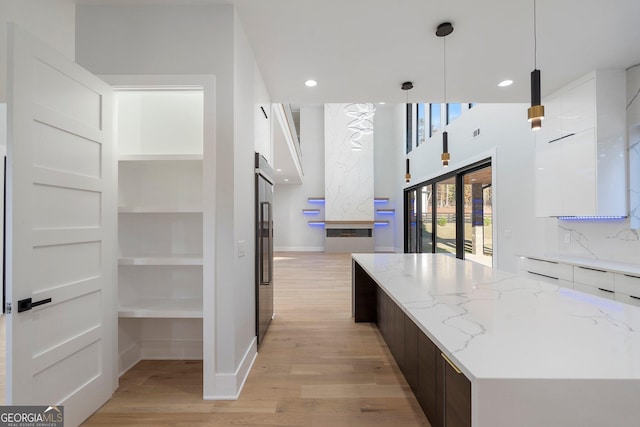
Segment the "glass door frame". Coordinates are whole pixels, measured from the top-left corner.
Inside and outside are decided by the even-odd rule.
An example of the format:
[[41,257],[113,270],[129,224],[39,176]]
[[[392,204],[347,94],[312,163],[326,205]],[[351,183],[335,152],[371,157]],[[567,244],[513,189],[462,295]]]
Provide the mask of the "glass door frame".
[[[404,252],[409,254],[409,249],[410,221],[409,217],[410,207],[409,205],[410,201],[409,193],[413,191],[418,195],[422,187],[432,185],[432,192],[436,191],[436,186],[438,183],[451,178],[455,178],[456,193],[455,197],[456,203],[456,258],[464,260],[464,175],[488,167],[492,167],[492,158],[490,157],[460,168],[446,173],[404,189]],[[417,253],[422,253],[421,219],[422,215],[422,207],[420,197],[416,197],[416,210],[415,214],[417,219],[416,234],[414,238],[416,242]],[[431,203],[432,219],[432,253],[436,250],[437,228],[437,198],[433,192]]]

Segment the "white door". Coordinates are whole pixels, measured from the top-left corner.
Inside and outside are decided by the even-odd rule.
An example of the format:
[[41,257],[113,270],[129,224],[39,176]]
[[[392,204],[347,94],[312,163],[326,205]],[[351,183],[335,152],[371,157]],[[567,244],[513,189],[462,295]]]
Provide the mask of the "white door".
[[[65,425],[76,426],[109,399],[117,385],[115,365],[116,340],[115,271],[115,168],[112,157],[112,96],[110,87],[77,65],[15,26],[9,26],[8,87],[7,242],[7,300],[12,306],[7,318],[7,404],[65,405]],[[34,307],[29,309],[28,298]]]

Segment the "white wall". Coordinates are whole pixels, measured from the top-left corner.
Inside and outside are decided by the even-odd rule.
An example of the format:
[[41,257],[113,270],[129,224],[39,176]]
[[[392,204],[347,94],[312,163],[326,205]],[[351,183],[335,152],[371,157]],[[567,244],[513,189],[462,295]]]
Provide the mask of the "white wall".
[[[389,203],[374,203],[374,217],[376,221],[390,221],[389,225],[383,226],[376,226],[374,231],[375,241],[375,250],[379,252],[394,252],[396,246],[395,235],[398,224],[402,224],[403,218],[402,192],[398,184],[403,175],[398,173],[404,171],[404,165],[401,159],[396,158],[399,151],[396,146],[403,143],[404,128],[398,126],[397,113],[399,106],[395,105],[378,105],[374,123],[374,197],[389,197]],[[395,215],[383,215],[375,213],[375,209],[395,209]],[[402,230],[399,236],[402,237]],[[397,245],[402,246],[401,242]]]
[[[445,169],[441,166],[442,135],[438,133],[410,153],[412,178],[410,186],[489,157],[493,157],[492,165],[496,179],[493,183],[494,205],[494,228],[496,232],[494,243],[494,268],[516,272],[516,254],[527,253],[555,252],[557,243],[556,232],[554,228],[556,220],[536,218],[534,206],[534,138],[526,118],[527,105],[523,104],[480,104],[469,110],[447,127],[451,160],[449,168]],[[474,139],[473,134],[474,129],[480,129],[480,135]],[[404,150],[404,143],[398,143],[399,149]]]
[[[217,398],[236,396],[255,350],[255,329],[253,248],[254,244],[253,175],[255,80],[255,63],[234,10],[231,5],[187,5],[183,6],[117,5],[108,6],[80,5],[76,12],[76,61],[96,74],[211,74],[216,76],[215,182],[204,188],[215,192],[216,202],[215,246],[216,250],[215,260],[204,260],[216,264],[215,284],[205,283],[205,287],[214,285],[216,323],[215,332],[215,380],[205,385],[204,397]],[[238,257],[238,241],[246,245],[246,256]],[[213,333],[212,328],[205,325],[205,334]]]
[[[303,168],[305,172],[303,183],[299,185],[291,185],[279,184],[275,186],[274,213],[274,246],[276,251],[324,251],[324,227],[307,225],[309,220],[324,220],[324,205],[307,203],[308,197],[324,197],[324,111],[323,106],[300,106],[300,145],[302,153]],[[320,215],[303,215],[302,208],[320,208]]]
[[6,103],[7,47],[7,23],[13,22],[34,35],[72,60],[75,58],[75,5],[73,0],[1,0],[0,5],[0,103]]
[[[468,111],[448,127],[451,158],[450,171],[493,155],[494,180],[494,227],[497,233],[494,248],[494,267],[507,271],[516,272],[516,255],[524,254],[569,255],[622,262],[637,263],[640,258],[640,232],[632,230],[628,219],[619,221],[563,221],[552,218],[535,218],[534,195],[536,191],[534,173],[534,137],[525,118],[527,104],[480,104]],[[437,176],[445,172],[440,163],[441,134],[438,134],[410,153],[411,163],[412,185]],[[479,137],[472,138],[472,131],[479,128],[481,132]],[[628,89],[635,93],[638,87]]]

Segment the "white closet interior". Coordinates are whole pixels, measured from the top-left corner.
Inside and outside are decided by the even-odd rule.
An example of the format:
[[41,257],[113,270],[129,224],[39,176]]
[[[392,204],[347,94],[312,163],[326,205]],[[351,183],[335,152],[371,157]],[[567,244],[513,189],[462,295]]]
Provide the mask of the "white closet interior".
[[119,318],[118,337],[119,370],[121,375],[141,359],[203,359],[203,133],[204,101],[201,89],[146,88],[115,91],[118,164],[118,307]]

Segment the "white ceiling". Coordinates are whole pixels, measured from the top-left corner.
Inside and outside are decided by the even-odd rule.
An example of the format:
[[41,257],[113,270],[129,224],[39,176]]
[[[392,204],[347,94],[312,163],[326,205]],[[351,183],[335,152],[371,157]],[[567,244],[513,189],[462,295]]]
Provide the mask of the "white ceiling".
[[[410,101],[433,102],[443,101],[443,40],[434,35],[437,24],[446,21],[453,22],[455,30],[447,39],[447,102],[529,102],[529,73],[534,67],[533,0],[194,0],[76,0],[77,3],[209,4],[230,3],[235,5],[273,101],[317,104],[329,102],[405,102],[407,93],[399,88],[403,81],[412,80],[416,87],[409,93]],[[625,68],[640,63],[640,0],[537,0],[538,67],[542,72],[542,92],[548,93],[596,68]],[[497,82],[508,78],[516,81],[510,88],[497,88]],[[309,89],[302,83],[309,78],[317,79],[319,86]]]
[[[446,38],[447,80],[447,102],[530,102],[530,72],[534,67],[533,0],[108,0],[72,0],[84,4],[234,4],[253,50],[273,102],[304,104],[320,104],[332,102],[382,102],[392,103],[409,102],[443,102],[443,39],[435,37],[436,26],[441,22],[450,21],[456,30]],[[591,71],[600,68],[627,68],[640,62],[640,0],[537,0],[537,64],[542,74],[542,93],[547,94]],[[275,175],[277,183],[300,183],[282,136],[275,141],[274,168],[283,169]],[[399,89],[403,81],[412,81],[415,87],[408,93]],[[496,84],[505,79],[514,79],[514,85],[500,89]],[[318,87],[306,88],[303,82],[311,78],[318,80]]]
[[[409,95],[412,101],[443,101],[443,39],[434,36],[438,23],[450,20],[456,30],[446,38],[447,60],[447,102],[529,102],[529,74],[534,67],[533,0],[231,0],[235,4],[274,102],[312,103],[366,101],[404,102],[407,94],[399,88],[403,81],[412,80],[415,86]],[[550,92],[596,68],[624,68],[640,63],[640,0],[537,0],[538,67],[542,72],[543,94]],[[320,82],[314,89],[306,88],[302,83],[310,77]],[[507,78],[515,82],[510,88],[497,88],[497,83]]]

